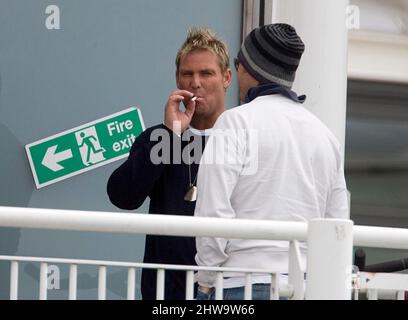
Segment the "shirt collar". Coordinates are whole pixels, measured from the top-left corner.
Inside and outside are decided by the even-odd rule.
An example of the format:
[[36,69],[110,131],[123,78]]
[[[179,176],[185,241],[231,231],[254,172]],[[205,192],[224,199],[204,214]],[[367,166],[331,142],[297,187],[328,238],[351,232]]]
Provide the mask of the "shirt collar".
[[265,84],[261,84],[257,86],[250,88],[245,99],[246,104],[251,101],[260,96],[270,95],[275,94],[280,94],[290,99],[295,102],[299,103],[303,103],[306,99],[306,95],[298,96],[295,92],[290,89],[275,83],[269,83]]
[[195,128],[191,126],[189,126],[189,130],[194,134],[200,136],[209,136],[211,133],[213,129],[212,128],[201,130]]

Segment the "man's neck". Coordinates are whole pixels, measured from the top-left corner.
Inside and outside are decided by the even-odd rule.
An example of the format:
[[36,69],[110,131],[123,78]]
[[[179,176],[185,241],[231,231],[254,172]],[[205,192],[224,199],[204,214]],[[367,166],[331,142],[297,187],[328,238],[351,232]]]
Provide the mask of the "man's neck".
[[222,111],[215,114],[211,117],[205,118],[201,116],[195,117],[192,118],[190,125],[191,126],[196,129],[199,130],[211,129],[214,125],[216,121],[223,111],[225,111],[226,110],[222,110]]

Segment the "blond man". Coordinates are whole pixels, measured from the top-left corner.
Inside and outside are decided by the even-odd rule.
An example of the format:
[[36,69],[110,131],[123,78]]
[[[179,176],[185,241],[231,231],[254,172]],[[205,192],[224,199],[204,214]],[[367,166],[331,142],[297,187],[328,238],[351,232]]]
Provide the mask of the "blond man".
[[[138,137],[132,147],[128,160],[115,170],[108,181],[107,190],[112,203],[122,209],[132,210],[140,207],[148,196],[150,200],[149,213],[156,214],[187,215],[192,216],[195,208],[195,185],[199,159],[204,147],[207,136],[218,117],[225,109],[225,93],[231,82],[231,74],[227,46],[207,28],[192,28],[176,56],[176,79],[177,89],[170,93],[166,104],[163,124],[149,128]],[[195,265],[194,256],[196,251],[194,238],[147,235],[146,239],[144,259],[144,263],[157,263]],[[185,299],[185,272],[175,271],[167,271],[165,275],[165,299]],[[143,299],[156,299],[156,270],[144,269],[142,273],[142,282],[141,287]],[[190,141],[200,142],[200,148],[190,148]],[[194,149],[194,155],[190,158],[190,152]],[[186,109],[181,106],[182,101]]]

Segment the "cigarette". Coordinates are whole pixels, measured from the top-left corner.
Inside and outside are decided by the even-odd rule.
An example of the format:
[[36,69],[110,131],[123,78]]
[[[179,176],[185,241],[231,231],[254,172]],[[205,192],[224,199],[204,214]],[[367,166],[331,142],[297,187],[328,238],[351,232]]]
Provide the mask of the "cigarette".
[[191,99],[191,101],[196,101],[198,97],[197,96],[193,96]]

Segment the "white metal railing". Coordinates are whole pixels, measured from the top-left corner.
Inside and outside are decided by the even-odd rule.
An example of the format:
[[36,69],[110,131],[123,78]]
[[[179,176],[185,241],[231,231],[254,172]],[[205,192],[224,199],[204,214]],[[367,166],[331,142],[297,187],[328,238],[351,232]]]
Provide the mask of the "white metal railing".
[[[408,229],[353,226],[350,220],[318,220],[307,223],[299,222],[265,221],[230,219],[204,218],[181,216],[137,214],[24,208],[10,207],[0,207],[0,226],[9,227],[123,233],[132,233],[185,236],[203,236],[248,239],[283,240],[290,242],[289,257],[289,285],[279,288],[279,270],[264,270],[232,268],[218,268],[191,266],[184,266],[106,261],[0,256],[0,260],[7,260],[11,262],[10,287],[10,299],[18,299],[18,266],[21,261],[41,262],[39,299],[47,299],[47,264],[52,263],[70,264],[69,299],[76,299],[77,289],[77,266],[82,265],[95,265],[99,267],[98,280],[98,299],[106,299],[106,267],[119,266],[128,268],[128,299],[134,299],[135,285],[135,270],[139,268],[157,268],[157,299],[164,298],[164,269],[186,270],[187,284],[186,299],[193,299],[194,270],[217,271],[216,299],[222,299],[222,272],[238,272],[246,274],[245,299],[251,299],[251,274],[257,272],[271,274],[274,299],[284,296],[294,299],[303,299],[306,295],[306,299],[351,299],[351,293],[349,285],[351,281],[351,256],[354,235],[354,245],[359,246],[383,248],[408,249]],[[300,252],[298,241],[308,241],[308,264],[306,290],[304,278],[305,270],[302,270]],[[371,297],[377,297],[372,292],[380,292],[384,287],[370,287]],[[397,297],[401,299],[403,290],[408,290],[408,283],[406,287],[398,287]],[[343,279],[344,281],[333,281],[333,279]]]
[[[273,290],[271,295],[273,299],[278,299],[281,297],[287,297],[292,298],[295,294],[295,288],[302,290],[295,295],[303,298],[302,286],[297,286],[287,285],[279,287],[278,282],[279,272],[270,270],[251,268],[228,268],[173,265],[141,263],[98,260],[70,259],[55,258],[34,257],[0,256],[0,261],[11,261],[10,286],[10,300],[17,300],[18,296],[18,271],[19,263],[26,262],[40,263],[39,300],[47,300],[47,269],[49,264],[65,264],[70,266],[69,279],[69,300],[76,300],[77,294],[77,272],[78,266],[98,266],[98,299],[103,301],[106,297],[106,276],[108,267],[123,267],[128,269],[127,290],[127,300],[135,300],[135,269],[157,269],[157,300],[164,300],[164,270],[179,270],[186,271],[187,286],[186,297],[187,301],[194,299],[194,271],[203,270],[217,272],[216,299],[222,301],[222,276],[223,272],[234,272],[246,274],[246,283],[245,298],[250,301],[252,292],[251,275],[253,273],[270,274],[272,278]],[[292,242],[292,246],[297,246],[296,242]]]

